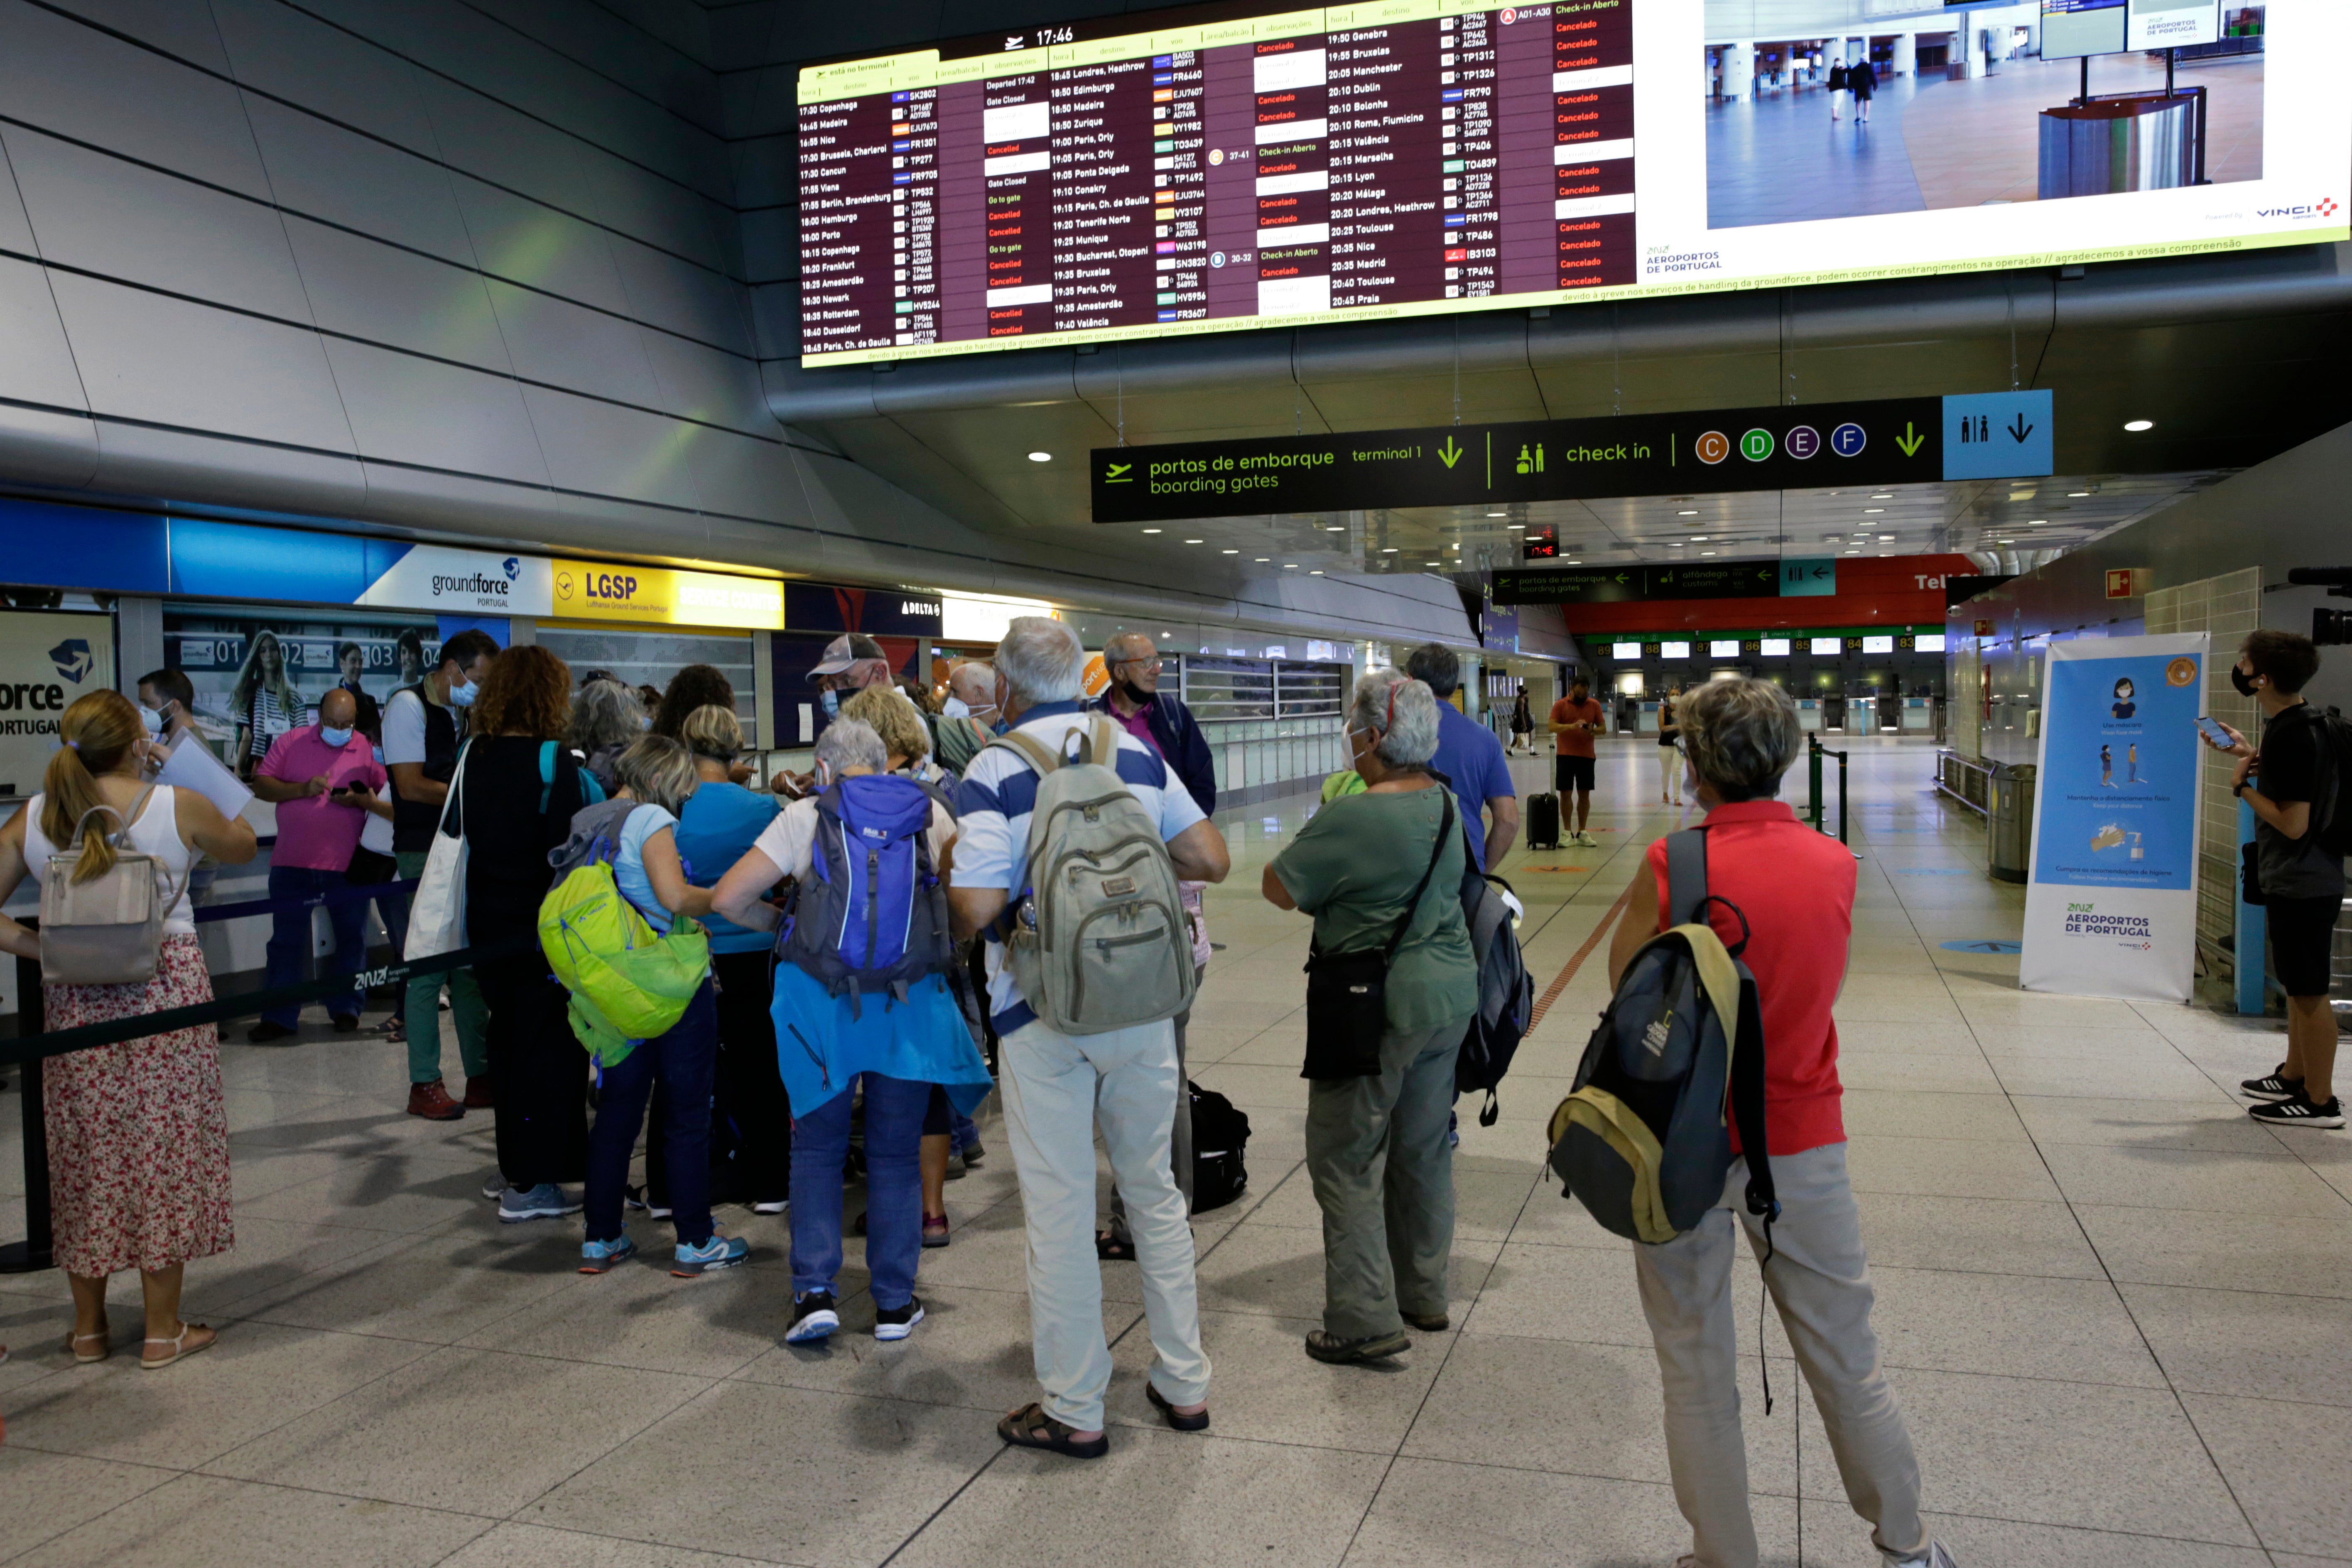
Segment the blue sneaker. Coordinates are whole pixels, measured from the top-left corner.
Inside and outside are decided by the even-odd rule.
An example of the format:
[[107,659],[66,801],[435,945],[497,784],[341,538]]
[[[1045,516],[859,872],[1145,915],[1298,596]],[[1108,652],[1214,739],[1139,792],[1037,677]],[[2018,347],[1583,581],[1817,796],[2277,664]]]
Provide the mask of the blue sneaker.
[[507,1188],[499,1198],[499,1219],[501,1223],[513,1224],[545,1218],[562,1217],[579,1211],[583,1205],[579,1196],[552,1183],[526,1189]]
[[625,1235],[610,1240],[584,1240],[582,1248],[582,1261],[579,1271],[584,1274],[600,1274],[607,1271],[616,1264],[635,1255],[638,1249],[634,1240]]
[[681,1243],[676,1246],[672,1273],[677,1278],[694,1278],[709,1272],[738,1266],[747,1260],[749,1242],[742,1237],[727,1237],[715,1234],[698,1247]]

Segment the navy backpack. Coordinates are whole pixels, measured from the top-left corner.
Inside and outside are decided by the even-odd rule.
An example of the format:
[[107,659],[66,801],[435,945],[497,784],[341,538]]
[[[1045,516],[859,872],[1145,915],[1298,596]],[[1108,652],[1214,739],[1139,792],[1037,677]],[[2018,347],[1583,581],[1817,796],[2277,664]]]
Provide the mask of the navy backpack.
[[793,889],[778,937],[777,954],[824,984],[830,994],[850,996],[853,1018],[858,1016],[859,996],[881,992],[904,1001],[913,982],[953,969],[957,961],[944,889],[932,861],[925,832],[936,796],[922,784],[895,774],[856,775],[833,784],[818,798],[811,871]]

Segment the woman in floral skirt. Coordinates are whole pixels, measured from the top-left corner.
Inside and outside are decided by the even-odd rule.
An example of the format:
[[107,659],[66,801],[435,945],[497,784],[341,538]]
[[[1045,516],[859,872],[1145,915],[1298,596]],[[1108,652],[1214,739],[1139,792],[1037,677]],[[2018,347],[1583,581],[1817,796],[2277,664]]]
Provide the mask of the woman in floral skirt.
[[[113,1348],[105,1301],[109,1276],[128,1268],[141,1270],[146,1312],[142,1367],[156,1370],[212,1344],[215,1331],[179,1320],[183,1265],[232,1247],[229,1149],[215,1026],[208,1024],[50,1058],[43,1070],[57,1258],[69,1275],[76,1311],[69,1350],[79,1363],[103,1360]],[[190,864],[205,853],[228,866],[249,862],[257,852],[254,831],[193,792],[143,784],[142,769],[151,744],[138,709],[119,692],[100,691],[79,699],[61,716],[61,746],[47,766],[43,790],[0,829],[0,902],[15,892],[26,875],[94,877],[113,865],[118,846],[152,856],[165,868],[172,898],[157,973],[145,984],[44,986],[44,1024],[59,1030],[203,1004],[214,998],[185,892]],[[37,959],[40,935],[0,914],[0,950]],[[78,825],[88,822],[78,862],[70,853]]]

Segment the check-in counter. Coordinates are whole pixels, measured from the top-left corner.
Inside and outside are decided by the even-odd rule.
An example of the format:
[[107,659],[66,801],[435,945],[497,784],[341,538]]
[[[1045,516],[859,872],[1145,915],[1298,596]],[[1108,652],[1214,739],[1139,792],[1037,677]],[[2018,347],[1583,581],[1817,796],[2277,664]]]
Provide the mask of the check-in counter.
[[1925,698],[1909,698],[1904,700],[1900,715],[1900,727],[1903,733],[1928,733],[1934,730],[1934,715],[1932,700]]
[[1807,698],[1797,700],[1796,703],[1801,727],[1803,731],[1810,732],[1819,731],[1822,727],[1822,705],[1821,700]]

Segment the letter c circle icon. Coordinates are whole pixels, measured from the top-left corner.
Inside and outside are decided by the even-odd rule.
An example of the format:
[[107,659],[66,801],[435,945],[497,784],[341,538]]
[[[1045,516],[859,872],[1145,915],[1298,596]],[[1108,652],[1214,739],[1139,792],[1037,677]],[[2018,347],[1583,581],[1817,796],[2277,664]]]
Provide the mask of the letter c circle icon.
[[1726,460],[1730,452],[1730,441],[1722,432],[1710,430],[1698,437],[1694,445],[1695,455],[1703,462],[1711,465],[1718,464]]

